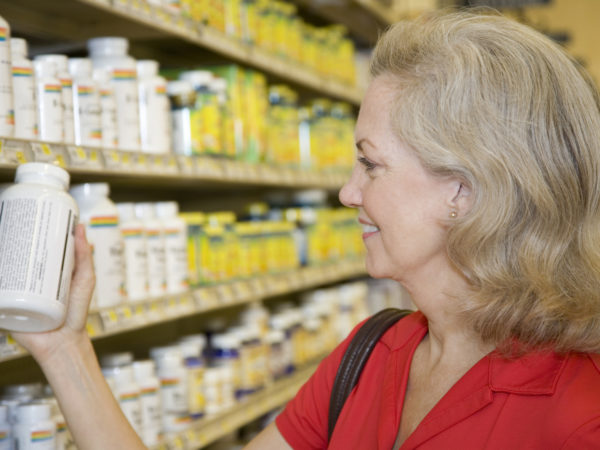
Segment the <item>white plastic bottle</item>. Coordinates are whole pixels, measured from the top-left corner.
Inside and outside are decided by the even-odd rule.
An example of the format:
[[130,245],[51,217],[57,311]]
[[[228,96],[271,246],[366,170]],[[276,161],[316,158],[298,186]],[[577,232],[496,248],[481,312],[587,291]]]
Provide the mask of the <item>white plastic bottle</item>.
[[63,142],[64,134],[63,121],[62,88],[60,82],[56,75],[56,70],[55,65],[47,61],[35,59],[34,64],[36,83],[38,134],[40,140],[51,142]]
[[101,359],[102,371],[105,377],[113,379],[114,394],[124,414],[136,432],[141,435],[142,429],[142,413],[140,399],[140,389],[135,380],[134,373],[132,365],[133,361],[133,355],[127,352],[104,355]]
[[68,144],[74,143],[74,129],[73,106],[73,95],[72,78],[68,70],[68,59],[66,55],[52,54],[38,56],[34,59],[45,61],[55,66],[56,70],[56,76],[60,82],[61,88],[63,115],[63,141]]
[[114,37],[91,38],[88,42],[88,49],[95,68],[108,70],[111,75],[111,83],[113,87],[117,104],[118,145],[120,149],[135,151],[140,150],[140,140],[136,61],[127,55],[128,47],[128,40],[124,38]]
[[197,419],[203,416],[205,412],[204,377],[204,371],[205,369],[202,354],[205,343],[205,337],[202,335],[195,335],[185,339],[180,340],[178,344],[182,352],[187,372],[188,394],[188,407],[190,415],[192,419]]
[[100,96],[101,114],[102,147],[113,149],[118,147],[117,111],[117,106],[114,91],[111,82],[110,74],[106,70],[100,69],[93,69],[93,78],[96,82],[98,87]]
[[12,440],[11,425],[9,419],[9,413],[7,405],[0,405],[0,450],[12,450]]
[[0,196],[0,251],[3,256],[0,260],[0,328],[18,331],[44,331],[56,328],[64,321],[74,259],[74,229],[77,222],[78,210],[73,198],[67,194],[69,174],[58,166],[42,163],[26,163],[17,168],[14,185],[4,190]]
[[17,410],[17,423],[14,428],[15,434],[16,447],[20,450],[55,450],[55,439],[56,431],[54,422],[51,418],[51,405],[46,403],[31,403],[19,406]]
[[156,217],[154,203],[145,202],[135,204],[135,209],[136,217],[143,222],[144,232],[146,238],[148,267],[148,294],[152,297],[163,296],[166,292],[166,265],[165,244],[162,229],[162,224]]
[[137,61],[138,84],[141,146],[142,151],[150,153],[168,153],[170,150],[171,139],[170,116],[170,107],[167,95],[167,83],[165,79],[158,74],[159,66],[158,61],[148,60]]
[[192,127],[191,129],[192,112],[195,106],[196,98],[196,92],[190,82],[179,80],[168,82],[167,89],[170,102],[171,112],[172,146],[174,153],[184,155],[191,155],[194,153],[192,141]]
[[0,136],[7,137],[13,136],[14,130],[14,116],[12,90],[12,72],[10,42],[10,28],[8,23],[0,15]]
[[178,216],[179,210],[178,204],[173,201],[168,202],[159,202],[155,204],[156,214],[162,225],[165,249],[166,273],[166,289],[168,294],[174,294],[184,292],[189,288],[188,259],[187,250],[187,226],[185,221]]
[[148,298],[148,263],[146,237],[144,231],[143,222],[136,218],[135,213],[135,207],[134,203],[116,203],[119,215],[120,229],[124,244],[125,274],[127,296],[130,301],[138,301]]
[[35,81],[32,61],[27,58],[27,44],[26,40],[18,38],[12,38],[10,42],[12,58],[12,82],[14,109],[14,117],[15,123],[14,136],[23,139],[37,139],[38,135],[36,96],[36,85]]
[[110,307],[120,303],[126,298],[124,270],[123,243],[119,227],[118,212],[117,208],[109,198],[110,189],[108,183],[86,183],[72,187],[70,191],[79,206],[81,212],[80,221],[86,225],[86,233],[88,241],[92,245],[96,280],[95,295],[92,303],[98,308]]
[[185,429],[189,424],[188,402],[187,379],[187,372],[184,363],[182,352],[178,346],[153,347],[149,352],[157,367],[157,374],[161,384],[161,399],[163,415],[163,427],[166,432],[176,432]]
[[156,370],[155,363],[151,360],[144,360],[140,361],[134,361],[133,366],[135,379],[140,389],[141,416],[142,428],[141,438],[146,446],[157,446],[161,431],[161,412],[160,389],[160,382],[156,374]]
[[90,59],[86,58],[69,58],[69,71],[73,79],[73,93],[74,139],[76,145],[90,146],[94,146],[98,147],[102,145],[102,126],[100,96],[97,84],[93,79],[92,74],[92,64]]

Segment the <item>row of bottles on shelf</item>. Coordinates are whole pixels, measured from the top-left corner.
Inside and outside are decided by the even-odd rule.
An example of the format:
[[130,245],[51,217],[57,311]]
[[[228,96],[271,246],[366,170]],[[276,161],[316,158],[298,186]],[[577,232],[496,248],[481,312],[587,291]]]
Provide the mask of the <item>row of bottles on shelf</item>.
[[182,16],[194,22],[208,26],[247,44],[261,48],[283,59],[299,63],[326,77],[330,77],[350,85],[355,85],[355,72],[354,63],[355,47],[353,42],[347,35],[347,30],[343,25],[314,26],[306,22],[298,15],[297,6],[290,2],[273,0],[147,0],[148,3],[163,8],[169,13]]
[[354,119],[351,105],[320,99],[299,108],[296,93],[284,85],[268,86],[264,74],[234,65],[212,67],[208,70],[170,71],[165,75],[178,79],[168,83],[159,73],[158,62],[150,60],[135,60],[127,55],[128,41],[123,38],[95,38],[88,42],[90,58],[68,58],[64,55],[38,55],[32,63],[27,57],[27,42],[18,38],[0,41],[0,60],[13,64],[0,68],[0,136],[98,147],[113,148],[159,154],[172,152],[185,155],[211,155],[232,158],[254,163],[261,162],[311,169],[339,168],[350,169],[353,163],[353,135]]
[[183,292],[189,288],[289,271],[305,265],[314,265],[340,258],[359,256],[363,250],[361,236],[355,212],[349,209],[308,206],[269,211],[263,204],[252,205],[243,221],[238,221],[234,212],[226,211],[209,213],[195,212],[180,213],[177,202],[112,203],[109,198],[109,185],[105,183],[87,183],[72,187],[71,192],[80,209],[80,220],[87,226],[87,237],[94,249],[94,260],[97,283],[94,306],[101,308],[114,306],[125,301],[134,301]]
[[[325,355],[367,314],[368,287],[366,282],[352,282],[332,288],[316,290],[303,294],[299,307],[288,301],[270,311],[258,302],[251,305],[240,314],[235,325],[229,326],[218,319],[207,324],[205,332],[180,337],[177,342],[149,349],[149,359],[135,360],[133,354],[128,352],[101,355],[100,360],[103,372],[123,412],[147,446],[156,446],[165,435],[186,431],[198,419],[217,415],[235,407],[235,403],[242,400]],[[54,400],[44,395],[40,384],[28,385],[14,385],[5,387],[0,402],[0,434],[9,443],[13,437],[17,439],[19,449],[37,449],[30,442],[45,440],[48,446],[43,449],[65,450],[74,448],[63,418]]]

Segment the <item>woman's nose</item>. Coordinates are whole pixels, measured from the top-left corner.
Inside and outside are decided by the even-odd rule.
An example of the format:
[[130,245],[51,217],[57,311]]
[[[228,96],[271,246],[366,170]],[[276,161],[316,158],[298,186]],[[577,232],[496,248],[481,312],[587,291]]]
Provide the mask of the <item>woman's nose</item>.
[[341,189],[339,193],[339,199],[342,204],[348,207],[357,207],[361,206],[362,202],[361,194],[358,183],[357,171],[358,170],[354,169],[350,177]]

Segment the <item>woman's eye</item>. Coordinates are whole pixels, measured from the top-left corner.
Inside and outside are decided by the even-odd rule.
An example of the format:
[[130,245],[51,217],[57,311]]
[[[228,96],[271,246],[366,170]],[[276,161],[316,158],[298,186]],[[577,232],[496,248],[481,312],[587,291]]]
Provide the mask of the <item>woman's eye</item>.
[[365,167],[366,171],[370,171],[374,169],[376,166],[377,165],[364,157],[359,157],[358,160],[358,162],[362,164]]

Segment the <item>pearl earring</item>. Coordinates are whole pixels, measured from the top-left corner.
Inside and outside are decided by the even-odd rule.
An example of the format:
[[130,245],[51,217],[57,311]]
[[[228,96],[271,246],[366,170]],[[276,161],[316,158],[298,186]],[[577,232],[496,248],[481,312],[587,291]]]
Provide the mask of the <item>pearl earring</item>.
[[454,210],[450,212],[450,215],[449,213],[450,218],[454,219],[456,218],[458,214],[456,213],[458,212]]

